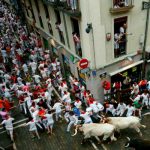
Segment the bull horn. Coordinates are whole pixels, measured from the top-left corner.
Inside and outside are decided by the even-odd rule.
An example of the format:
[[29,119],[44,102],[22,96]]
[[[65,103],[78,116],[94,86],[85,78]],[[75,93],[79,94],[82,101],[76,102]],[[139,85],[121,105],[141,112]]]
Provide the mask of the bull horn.
[[126,148],[129,147],[129,143],[126,145],[125,146]]
[[76,125],[75,128],[75,133],[71,136],[75,136],[77,133],[77,132],[79,125]]
[[77,129],[76,127],[75,132],[72,136],[75,136],[77,133]]
[[128,137],[126,137],[128,141],[132,140]]

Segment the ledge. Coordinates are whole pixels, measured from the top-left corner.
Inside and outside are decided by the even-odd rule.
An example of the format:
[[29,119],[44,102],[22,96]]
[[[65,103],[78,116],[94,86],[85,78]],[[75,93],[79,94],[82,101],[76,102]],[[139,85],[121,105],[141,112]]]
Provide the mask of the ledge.
[[81,17],[81,13],[78,9],[74,11],[69,8],[65,7],[58,7],[57,9],[63,12],[64,12],[70,16],[75,17]]
[[113,14],[126,12],[130,11],[134,6],[135,5],[130,5],[130,6],[118,8],[110,8],[109,12],[110,10],[110,14],[111,12]]

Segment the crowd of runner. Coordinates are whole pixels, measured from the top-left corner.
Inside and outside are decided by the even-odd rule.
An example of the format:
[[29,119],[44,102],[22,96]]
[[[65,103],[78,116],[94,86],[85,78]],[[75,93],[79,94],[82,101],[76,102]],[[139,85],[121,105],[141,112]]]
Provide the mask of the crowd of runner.
[[8,8],[6,4],[0,3],[0,42],[1,56],[0,73],[0,115],[2,119],[1,123],[10,135],[12,141],[14,141],[13,132],[13,121],[16,119],[12,117],[11,110],[14,109],[16,104],[19,106],[20,112],[27,116],[30,120],[22,126],[29,126],[29,130],[35,138],[36,135],[39,140],[40,138],[38,131],[39,130],[47,129],[48,134],[53,134],[53,127],[57,121],[66,120],[66,131],[70,133],[71,127],[80,123],[99,123],[101,116],[101,114],[110,113],[114,116],[128,116],[137,115],[135,111],[138,111],[138,115],[141,116],[141,111],[144,105],[148,109],[150,105],[148,92],[150,85],[147,80],[145,85],[141,87],[141,84],[134,83],[131,87],[131,96],[128,104],[121,101],[117,102],[115,99],[115,95],[107,100],[103,104],[95,100],[91,92],[85,88],[77,78],[71,75],[69,76],[69,80],[66,80],[62,75],[61,65],[58,58],[50,56],[50,50],[45,50],[38,35],[33,32],[28,33],[26,25],[22,24],[20,19],[13,11]]

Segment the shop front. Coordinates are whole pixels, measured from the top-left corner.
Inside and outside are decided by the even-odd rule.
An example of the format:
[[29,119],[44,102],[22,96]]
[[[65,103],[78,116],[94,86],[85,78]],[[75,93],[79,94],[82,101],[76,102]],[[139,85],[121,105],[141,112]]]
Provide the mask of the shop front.
[[[127,66],[110,73],[111,87],[111,96],[115,96],[117,101],[121,101],[120,100],[125,102],[128,103],[129,98],[131,95],[131,88],[130,88],[133,84],[134,82],[139,83],[140,79],[141,81],[142,75],[142,70],[143,60],[140,60],[140,61],[133,63],[132,63]],[[117,89],[117,84],[119,87],[119,92]]]
[[139,82],[141,80],[142,76],[142,66],[143,60],[142,60],[140,61],[139,61],[135,63],[133,63],[127,66],[122,68],[110,73],[111,81],[112,85],[114,82],[120,81],[123,85],[125,79],[128,78],[130,78],[132,84],[134,82]]

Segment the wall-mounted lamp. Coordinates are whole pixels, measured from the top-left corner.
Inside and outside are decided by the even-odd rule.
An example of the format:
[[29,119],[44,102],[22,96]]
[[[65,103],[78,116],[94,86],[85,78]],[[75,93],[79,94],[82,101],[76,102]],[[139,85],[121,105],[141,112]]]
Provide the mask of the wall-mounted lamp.
[[111,33],[106,33],[106,40],[109,41],[111,40]]
[[86,33],[90,33],[90,32],[92,29],[92,23],[88,23],[90,24],[87,24],[87,28],[85,29]]

